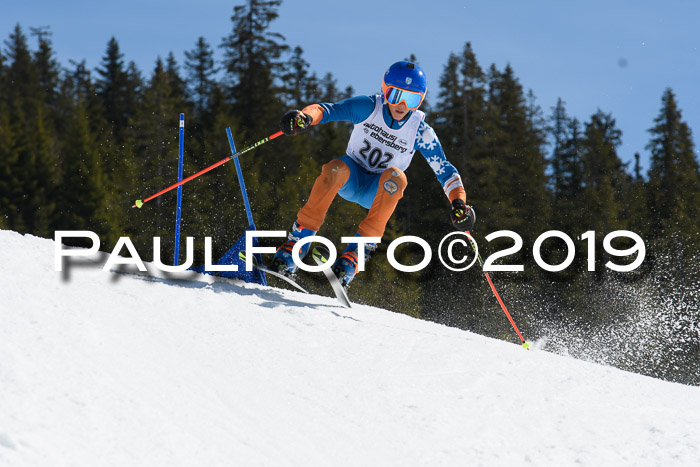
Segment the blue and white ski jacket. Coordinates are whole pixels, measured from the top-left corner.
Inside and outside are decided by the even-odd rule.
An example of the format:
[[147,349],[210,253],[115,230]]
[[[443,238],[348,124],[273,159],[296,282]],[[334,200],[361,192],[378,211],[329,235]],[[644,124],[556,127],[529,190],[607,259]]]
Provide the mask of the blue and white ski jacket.
[[[446,195],[451,201],[457,198],[464,198],[464,190],[461,178],[457,170],[448,160],[433,128],[422,119],[419,126],[414,144],[414,151],[420,151],[441,184]],[[349,121],[356,125],[368,119],[374,111],[378,99],[384,100],[381,94],[370,96],[357,96],[334,103],[323,103],[319,104],[323,111],[323,116],[319,123],[326,123],[334,121]],[[409,112],[406,117],[400,121],[393,119],[386,104],[382,108],[384,122],[389,128],[400,129],[402,124],[410,119],[413,112]]]

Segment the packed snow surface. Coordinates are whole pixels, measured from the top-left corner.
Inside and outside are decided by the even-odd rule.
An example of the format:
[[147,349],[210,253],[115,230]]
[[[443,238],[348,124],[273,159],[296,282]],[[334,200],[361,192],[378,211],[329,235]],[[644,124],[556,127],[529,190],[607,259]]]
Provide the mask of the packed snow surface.
[[700,388],[671,383],[504,342],[368,306],[341,307],[334,299],[196,275],[187,280],[148,273],[102,271],[103,258],[74,260],[64,273],[54,271],[54,241],[0,230],[0,464],[4,466],[408,466],[524,465],[649,466],[698,465],[700,458]]

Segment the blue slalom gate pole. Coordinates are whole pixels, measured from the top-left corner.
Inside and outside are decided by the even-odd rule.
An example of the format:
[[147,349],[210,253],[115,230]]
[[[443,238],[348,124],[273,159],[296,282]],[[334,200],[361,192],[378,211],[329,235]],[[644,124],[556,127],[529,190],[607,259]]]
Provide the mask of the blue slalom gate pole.
[[233,159],[235,165],[240,186],[245,206],[246,212],[248,219],[249,225],[255,228],[252,214],[250,206],[244,181],[242,175],[242,171],[239,160],[238,156],[236,154],[236,150],[234,141],[231,132],[230,128],[226,128],[226,131],[228,138],[232,155],[234,155]]
[[[235,145],[230,128],[226,128],[226,131],[238,178],[249,224],[248,230],[256,230],[246,189],[238,156],[236,154],[236,150]],[[261,271],[255,269],[254,273],[258,283],[262,285],[267,285],[265,274]],[[262,258],[259,253],[255,255],[259,263],[262,264]],[[257,246],[257,237],[253,244]]]
[[[177,198],[176,221],[174,256],[174,265],[179,266],[179,253],[180,237],[181,215],[182,193],[182,185],[178,186]],[[179,130],[179,150],[178,173],[178,182],[181,182],[183,177],[183,160],[184,138],[184,131],[185,117],[184,113],[180,113]]]

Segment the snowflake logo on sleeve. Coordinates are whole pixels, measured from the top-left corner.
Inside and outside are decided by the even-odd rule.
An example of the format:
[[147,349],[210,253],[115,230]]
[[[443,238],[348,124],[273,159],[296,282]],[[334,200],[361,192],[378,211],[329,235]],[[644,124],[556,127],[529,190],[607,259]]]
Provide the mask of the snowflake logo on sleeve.
[[437,136],[432,128],[421,123],[419,130],[420,134],[418,143],[418,147],[422,149],[431,150],[435,149],[437,142]]
[[429,165],[436,175],[441,175],[445,173],[445,168],[446,160],[438,156],[431,156],[428,161]]

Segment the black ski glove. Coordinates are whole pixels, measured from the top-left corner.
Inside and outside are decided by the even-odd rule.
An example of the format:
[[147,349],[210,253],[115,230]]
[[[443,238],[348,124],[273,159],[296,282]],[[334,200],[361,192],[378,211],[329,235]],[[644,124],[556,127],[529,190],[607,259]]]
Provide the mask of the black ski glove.
[[464,231],[472,231],[476,218],[475,212],[472,207],[467,205],[462,199],[457,198],[452,203],[451,217],[453,225],[457,230]]
[[280,122],[280,127],[285,135],[291,136],[308,131],[311,125],[312,117],[298,110],[291,110],[285,113]]

